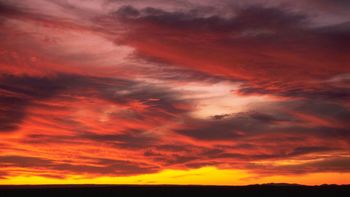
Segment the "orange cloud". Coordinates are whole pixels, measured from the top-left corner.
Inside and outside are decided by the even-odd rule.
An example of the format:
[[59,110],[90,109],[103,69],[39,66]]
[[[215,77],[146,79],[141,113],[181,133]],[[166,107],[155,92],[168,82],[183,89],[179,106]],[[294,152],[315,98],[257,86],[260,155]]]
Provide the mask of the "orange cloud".
[[[148,3],[120,4],[111,1],[104,4],[92,1],[83,6],[74,1],[67,3],[44,1],[31,3],[0,1],[0,70],[0,184],[49,183],[126,183],[145,184],[152,183],[221,184],[248,184],[270,182],[288,182],[309,184],[332,183],[348,183],[350,138],[348,121],[350,117],[349,100],[349,38],[348,23],[344,23],[345,12],[334,18],[319,10],[328,21],[325,25],[305,12],[305,8],[315,3],[307,1],[294,7],[272,1],[265,6],[252,2],[244,3],[240,6],[234,4],[209,4],[205,6],[192,2],[189,9],[177,4]],[[226,174],[237,177],[232,181]],[[337,4],[332,9],[341,9]],[[316,5],[322,8],[324,2]]]

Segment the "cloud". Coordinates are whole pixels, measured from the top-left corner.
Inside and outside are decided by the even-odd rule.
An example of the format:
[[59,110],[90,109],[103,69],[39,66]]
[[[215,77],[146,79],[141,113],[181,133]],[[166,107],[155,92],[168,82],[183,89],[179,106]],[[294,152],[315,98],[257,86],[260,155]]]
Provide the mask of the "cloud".
[[322,10],[325,10],[331,12],[339,12],[344,13],[348,12],[348,8],[350,8],[350,5],[348,1],[344,0],[326,1],[328,0],[307,0],[306,2],[312,5],[317,7]]
[[0,2],[0,10],[1,16],[17,15],[20,12],[18,7],[11,5],[6,2]]
[[219,119],[209,120],[198,120],[188,121],[189,128],[185,127],[176,131],[177,133],[195,138],[196,139],[209,140],[237,140],[243,138],[247,135],[251,134],[255,134],[261,132],[275,131],[277,128],[270,128],[273,126],[278,126],[282,122],[294,122],[295,120],[291,117],[286,114],[282,114],[281,117],[275,117],[271,115],[265,113],[259,112],[250,112],[246,113],[231,114],[231,116]]
[[[275,7],[252,6],[238,9],[232,9],[233,16],[228,18],[218,15],[206,15],[200,8],[192,10],[169,11],[151,7],[139,9],[129,6],[119,8],[113,15],[119,21],[125,22],[125,25],[129,27],[129,32],[119,41],[135,48],[141,58],[151,58],[180,66],[218,75],[223,75],[236,79],[247,80],[246,85],[240,92],[246,93],[250,92],[281,95],[289,97],[316,97],[321,96],[327,99],[348,99],[348,88],[335,88],[322,82],[335,76],[350,71],[342,64],[349,61],[345,51],[349,51],[347,42],[349,34],[348,23],[339,24],[322,27],[313,27],[308,20],[308,15],[301,12],[293,12],[283,8]],[[139,31],[145,32],[140,36]]]
[[134,130],[130,130],[132,131],[129,131],[117,134],[96,134],[90,133],[84,134],[78,137],[80,139],[86,139],[101,143],[106,142],[104,143],[109,143],[114,146],[122,148],[126,148],[137,149],[153,146],[158,140],[156,136],[152,136],[152,135],[153,134],[142,131]]
[[[348,111],[343,106],[332,103],[309,101],[290,101],[269,105],[265,104],[255,107],[255,111],[228,115],[218,119],[198,120],[188,120],[181,129],[175,130],[176,133],[194,140],[203,142],[219,148],[213,149],[200,148],[201,152],[195,153],[200,159],[195,159],[186,163],[187,166],[197,162],[196,166],[200,165],[200,161],[214,162],[218,166],[226,164],[232,166],[232,168],[243,168],[259,172],[264,173],[264,166],[254,166],[261,161],[282,161],[286,159],[300,161],[318,159],[328,159],[322,154],[326,153],[332,155],[337,152],[340,154],[345,153],[350,141],[348,130],[349,125],[345,122],[341,121],[348,116]],[[279,165],[275,169],[273,165],[266,164],[266,168],[272,169],[270,174],[287,173],[302,173],[297,170],[299,169],[304,173],[315,172],[321,168],[316,161],[311,171],[303,170],[303,166],[296,166],[292,167]]]
[[[117,19],[131,23],[130,26],[135,25],[135,28],[141,28],[146,30],[147,35],[153,33],[152,27],[155,28],[163,26],[165,32],[172,30],[174,31],[172,36],[176,36],[177,33],[182,33],[178,31],[179,29],[190,36],[196,33],[201,33],[197,30],[205,31],[207,33],[218,33],[217,38],[226,39],[230,38],[228,34],[232,34],[232,36],[241,34],[244,37],[243,33],[254,29],[257,33],[260,30],[264,30],[273,33],[281,33],[285,31],[294,31],[299,30],[302,26],[306,17],[300,14],[290,13],[284,11],[277,8],[267,8],[256,6],[249,7],[237,10],[232,10],[236,16],[232,18],[225,18],[219,15],[213,15],[205,16],[207,9],[203,8],[194,9],[187,11],[176,11],[172,12],[152,7],[147,7],[139,10],[131,6],[125,6],[120,8],[113,14]],[[149,25],[149,30],[147,25]]]
[[0,34],[0,133],[2,139],[0,161],[0,178],[27,175],[62,178],[77,174],[86,177],[111,176],[126,176],[158,172],[167,169],[189,169],[207,166],[248,170],[262,176],[316,172],[347,172],[348,156],[350,146],[349,121],[349,62],[350,31],[345,1],[316,1],[306,0],[295,2],[269,0],[264,3],[252,0],[242,2],[234,1],[175,1],[165,3],[161,1],[90,1],[82,4],[80,0],[65,2],[56,1],[14,2],[0,0],[0,25],[3,30]]
[[[122,176],[154,172],[159,171],[158,167],[142,163],[123,160],[118,160],[99,158],[92,158],[93,162],[89,165],[81,165],[50,160],[37,157],[33,157],[14,155],[8,155],[6,156],[0,156],[0,166],[5,169],[18,168],[25,168],[34,169],[33,172],[34,174],[37,170],[40,173],[40,169],[44,169],[47,173],[45,176],[50,177],[54,177],[56,178],[60,176],[60,173],[67,172],[74,174],[83,174],[106,175],[117,175]],[[4,178],[9,175],[4,174]],[[65,178],[64,176],[59,178]],[[42,174],[38,175],[42,176]]]
[[92,84],[86,78],[77,76],[61,75],[55,76],[51,78],[49,77],[38,77],[20,76],[2,75],[0,79],[1,83],[0,89],[2,93],[0,97],[1,105],[0,115],[2,122],[1,131],[9,131],[18,129],[19,125],[26,116],[26,108],[32,104],[35,101],[47,99],[54,97],[67,90],[77,89],[87,87]]
[[5,131],[11,131],[15,130],[19,128],[19,125],[25,116],[24,107],[26,105],[26,101],[19,99],[8,97],[2,97],[4,96],[0,97],[0,107],[1,105],[0,114],[0,120],[1,122],[0,131],[4,132]]
[[51,97],[55,95],[60,91],[66,88],[65,84],[66,79],[60,80],[62,79],[55,80],[57,79],[40,78],[24,77],[6,76],[2,76],[0,80],[1,80],[2,84],[0,87],[2,93],[0,97],[1,105],[0,115],[2,122],[1,131],[9,131],[18,129],[19,125],[24,118],[26,114],[25,109],[33,100],[39,99],[43,99]]
[[349,172],[349,158],[347,157],[339,157],[337,158],[329,158],[321,159],[316,161],[312,161],[306,162],[302,164],[286,165],[279,166],[267,165],[251,165],[251,168],[261,174],[273,174],[277,172],[281,174],[303,174],[316,172],[320,173],[321,172],[338,172],[342,173]]
[[[3,75],[0,79],[2,83],[0,87],[2,93],[0,97],[1,105],[1,119],[3,123],[1,127],[2,131],[14,130],[18,129],[18,126],[26,116],[26,108],[32,105],[36,102],[58,97],[63,100],[79,96],[84,97],[93,97],[112,102],[119,105],[130,105],[133,110],[146,113],[135,114],[134,118],[143,119],[148,115],[164,114],[162,116],[172,116],[177,114],[186,112],[188,110],[182,105],[187,103],[176,98],[176,95],[170,91],[152,86],[143,85],[130,81],[112,78],[102,78],[76,75],[59,74],[55,76],[41,77],[19,76]],[[132,118],[131,115],[124,118]]]
[[[223,118],[218,118],[206,120],[188,120],[182,129],[176,130],[177,133],[197,139],[206,140],[228,140],[243,139],[252,135],[252,137],[271,133],[282,132],[285,134],[290,134],[294,133],[295,137],[308,135],[308,134],[323,138],[325,134],[329,137],[340,137],[334,133],[338,133],[345,140],[349,139],[346,133],[347,127],[349,126],[346,120],[349,118],[349,110],[345,108],[341,105],[330,102],[317,102],[309,100],[307,101],[291,101],[261,105],[255,107],[256,111],[237,113],[238,114],[227,115]],[[265,112],[267,105],[268,107],[269,113]]]
[[156,166],[149,165],[138,162],[133,162],[120,160],[104,159],[99,159],[97,163],[100,163],[100,166],[90,165],[73,165],[68,163],[64,164],[56,164],[51,168],[55,170],[66,171],[76,174],[89,174],[102,175],[123,176],[150,173],[159,171],[159,168]]
[[0,156],[0,165],[3,167],[14,167],[12,166],[21,167],[46,167],[52,164],[53,163],[49,160],[35,157],[31,157],[12,155],[8,155],[10,156]]

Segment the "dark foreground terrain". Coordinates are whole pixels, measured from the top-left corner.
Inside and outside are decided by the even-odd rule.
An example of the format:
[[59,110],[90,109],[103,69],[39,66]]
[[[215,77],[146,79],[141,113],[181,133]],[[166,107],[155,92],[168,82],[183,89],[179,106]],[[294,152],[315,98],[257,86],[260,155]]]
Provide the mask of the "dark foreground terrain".
[[217,197],[226,196],[247,196],[245,195],[254,196],[279,196],[283,197],[288,196],[293,196],[297,197],[302,196],[336,196],[350,196],[350,185],[331,185],[313,186],[291,185],[277,185],[262,185],[240,186],[183,186],[161,185],[157,186],[123,185],[114,186],[112,185],[52,185],[30,186],[0,186],[0,197],[15,196],[60,196],[64,197],[73,196],[99,196],[97,197],[106,196],[176,196],[180,197],[185,196],[213,196]]

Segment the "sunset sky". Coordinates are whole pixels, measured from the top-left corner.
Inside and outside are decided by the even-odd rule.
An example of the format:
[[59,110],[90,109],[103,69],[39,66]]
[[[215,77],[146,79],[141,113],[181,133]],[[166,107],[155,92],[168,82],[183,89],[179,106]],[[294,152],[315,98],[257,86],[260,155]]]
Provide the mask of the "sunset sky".
[[76,184],[87,183],[110,184],[186,184],[241,185],[276,182],[308,184],[350,184],[350,1],[346,0],[153,0],[0,0],[0,184]]

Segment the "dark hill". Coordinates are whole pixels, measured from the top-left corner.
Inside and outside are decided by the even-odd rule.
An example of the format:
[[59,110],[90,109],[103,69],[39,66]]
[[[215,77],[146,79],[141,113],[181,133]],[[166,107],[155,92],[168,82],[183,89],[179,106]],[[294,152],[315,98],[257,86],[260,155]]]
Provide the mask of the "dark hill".
[[177,185],[39,185],[31,186],[27,185],[15,186],[0,186],[0,197],[15,196],[58,196],[62,197],[75,196],[95,196],[99,197],[106,196],[110,197],[117,196],[165,196],[174,196],[178,197],[187,196],[213,196],[217,197],[226,196],[283,196],[293,196],[297,197],[302,196],[314,196],[318,195],[325,196],[336,196],[334,195],[350,196],[350,185],[332,185],[310,186],[306,186],[294,184],[276,183],[269,184],[242,186],[207,186],[185,185],[181,186]]

